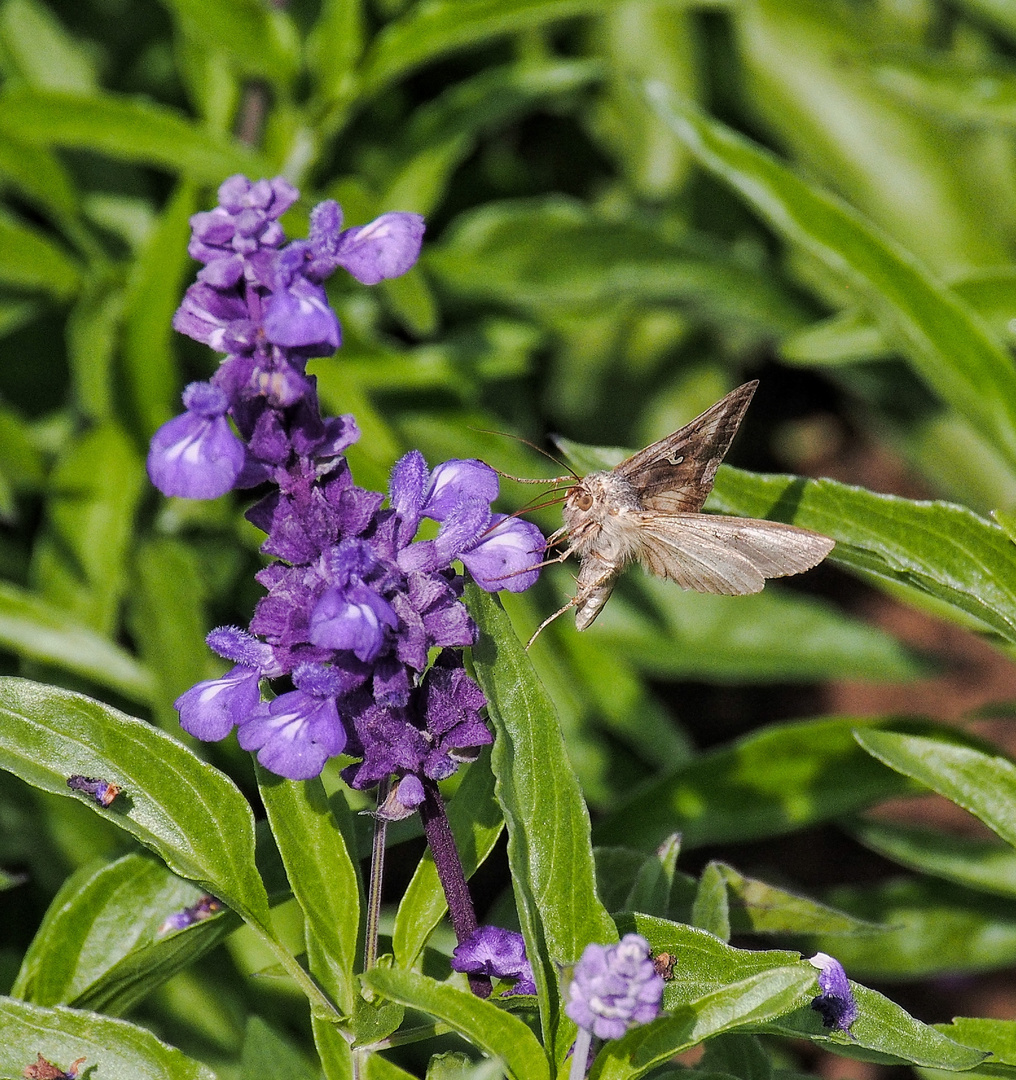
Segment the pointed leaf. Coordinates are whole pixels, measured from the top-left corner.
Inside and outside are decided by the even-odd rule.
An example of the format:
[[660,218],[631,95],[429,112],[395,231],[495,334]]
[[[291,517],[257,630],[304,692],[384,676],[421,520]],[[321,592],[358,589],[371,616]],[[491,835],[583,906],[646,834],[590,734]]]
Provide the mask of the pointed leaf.
[[701,165],[735,189],[778,233],[845,279],[861,295],[921,377],[942,400],[962,414],[1016,463],[1016,372],[1006,351],[994,341],[982,323],[963,302],[899,245],[843,201],[806,183],[769,153],[723,125],[711,120],[657,82],[646,89],[650,100],[663,121],[684,141]]
[[1006,758],[941,740],[886,731],[858,731],[856,737],[863,748],[892,768],[924,784],[972,813],[1010,845],[1016,846],[1016,766]]
[[684,847],[777,836],[914,790],[885,768],[875,767],[857,752],[853,730],[880,722],[875,718],[828,718],[823,720],[774,725],[733,745],[706,753],[668,776],[652,782],[596,825],[596,843],[654,848],[675,830],[681,832]]
[[0,111],[0,132],[34,145],[70,147],[95,151],[118,159],[152,165],[174,174],[181,174],[201,183],[216,184],[237,171],[256,177],[273,174],[270,166],[238,143],[192,124],[179,112],[140,98],[118,97],[108,94],[86,98],[55,92],[30,91],[22,88],[5,93]]
[[503,1061],[515,1080],[549,1080],[550,1073],[543,1049],[525,1023],[488,1001],[477,998],[467,991],[449,983],[441,983],[413,972],[377,967],[364,974],[363,980],[371,987],[388,998],[427,1013],[447,1023],[468,1040],[488,1054]]
[[160,861],[147,854],[131,853],[111,863],[87,866],[68,878],[53,901],[24,958],[11,994],[39,1005],[68,1004],[116,1015],[124,1012],[210,948],[239,923],[226,911],[171,937],[158,934],[166,918],[199,901],[202,889],[173,875]]
[[0,998],[0,1075],[20,1078],[26,1065],[34,1064],[38,1053],[65,1069],[79,1057],[86,1059],[82,1067],[85,1073],[94,1070],[96,1076],[150,1080],[215,1080],[215,1075],[209,1068],[159,1040],[148,1030],[125,1021],[64,1007],[47,1008],[16,1001],[10,998]]
[[926,874],[952,881],[970,888],[1016,899],[1016,852],[1009,845],[993,840],[966,837],[920,828],[897,825],[887,821],[871,820],[858,823],[851,831],[858,840],[887,858]]
[[315,939],[315,974],[346,1016],[352,1016],[356,991],[353,981],[360,917],[359,884],[357,874],[319,778],[300,782],[287,781],[258,767],[259,790],[295,896],[304,914],[308,931]]
[[926,1067],[961,1071],[972,1068],[984,1060],[984,1054],[947,1037],[934,1028],[920,1022],[898,1005],[874,990],[851,982],[851,987],[858,1005],[858,1018],[851,1026],[849,1035],[824,1029],[819,1015],[808,1007],[768,1025],[769,1030],[794,1037],[806,1037],[817,1043],[835,1047],[835,1053],[864,1061],[873,1061],[889,1064],[909,1064]]
[[268,926],[267,894],[254,865],[253,817],[250,808],[231,780],[173,739],[140,720],[78,694],[14,678],[0,678],[0,765],[34,786],[69,797],[86,798],[67,788],[67,777],[76,774],[102,778],[122,786],[123,794],[107,809],[88,801],[90,807],[154,850],[176,873],[200,884],[262,929]]
[[[499,602],[473,584],[467,585],[467,603],[482,635],[472,651],[477,676],[488,701],[488,711],[496,733],[491,762],[497,782],[496,790],[508,831],[508,850],[518,911],[541,1002],[541,1017],[547,1046],[565,1038],[558,1030],[562,1011],[555,964],[574,962],[590,942],[608,943],[618,939],[615,927],[596,896],[588,813],[566,754],[554,708]],[[559,1060],[568,1047],[556,1045]]]

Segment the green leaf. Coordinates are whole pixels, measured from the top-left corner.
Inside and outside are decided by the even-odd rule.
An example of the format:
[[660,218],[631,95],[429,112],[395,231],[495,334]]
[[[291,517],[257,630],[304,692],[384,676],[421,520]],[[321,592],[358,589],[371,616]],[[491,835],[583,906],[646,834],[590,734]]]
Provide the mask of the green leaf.
[[992,630],[1011,640],[1016,640],[1016,564],[1009,539],[1002,528],[957,504],[908,500],[825,479],[815,481],[787,476],[754,474],[721,465],[708,507],[727,513],[786,521],[824,533],[838,542],[829,558],[878,584],[909,594],[918,604],[934,603],[938,611],[969,627],[973,615],[978,627]]
[[73,220],[79,211],[78,198],[70,175],[59,160],[57,154],[12,137],[0,138],[0,176],[20,192],[30,202],[62,221]]
[[[494,777],[490,767],[490,753],[486,748],[469,769],[452,799],[447,804],[447,816],[467,881],[491,852],[504,826],[504,819],[494,795]],[[393,950],[398,966],[408,968],[414,965],[430,934],[448,909],[432,854],[428,847],[399,903],[392,935]]]
[[713,868],[724,884],[729,900],[730,926],[735,932],[781,934],[861,934],[885,931],[884,926],[861,919],[806,897],[783,890],[757,879],[743,876],[731,866],[721,862],[711,862],[706,869]]
[[829,718],[774,726],[729,746],[707,753],[666,777],[654,781],[596,825],[596,843],[654,848],[674,831],[680,831],[686,849],[715,843],[738,842],[782,835],[914,790],[889,771],[877,766],[857,751],[853,730],[879,722],[876,718]]
[[386,997],[427,1013],[445,1022],[484,1052],[502,1061],[516,1080],[549,1080],[550,1076],[546,1055],[536,1038],[525,1023],[488,1001],[477,998],[468,991],[448,983],[443,984],[414,972],[375,967],[362,976],[365,983]]
[[71,34],[45,5],[34,0],[7,0],[0,8],[0,46],[8,62],[6,74],[15,74],[28,84],[38,89],[62,91],[77,94],[88,94],[94,92],[97,80],[92,57],[81,39]]
[[488,711],[496,733],[491,762],[497,783],[496,790],[508,831],[508,855],[517,907],[539,994],[545,1045],[554,1045],[557,1059],[562,1059],[572,1036],[561,1032],[561,1006],[556,964],[574,962],[590,942],[610,943],[618,937],[612,922],[596,896],[588,813],[566,754],[554,708],[499,602],[471,583],[466,588],[467,605],[481,632],[472,654],[477,677],[488,701]]
[[683,139],[701,165],[731,186],[785,239],[797,245],[853,285],[927,385],[1004,451],[1010,461],[1016,462],[1016,372],[1006,351],[996,344],[978,318],[946,287],[932,276],[918,261],[844,202],[805,183],[767,152],[722,125],[712,121],[656,83],[646,91],[662,119]]
[[1016,899],[1016,854],[1011,847],[993,840],[976,839],[940,832],[925,828],[914,828],[877,820],[860,821],[851,831],[860,842],[901,865],[978,890]]
[[176,17],[188,35],[228,56],[243,74],[265,78],[274,84],[286,84],[296,75],[299,65],[299,44],[292,20],[284,11],[272,8],[254,0],[217,0],[212,5],[198,0],[166,0],[166,5]]
[[156,698],[156,680],[154,674],[124,650],[104,636],[70,618],[66,612],[31,592],[6,583],[0,583],[0,645],[24,658],[42,661],[90,679],[98,685],[107,687],[138,703],[151,704]]
[[114,414],[114,360],[120,332],[123,310],[123,295],[121,285],[110,278],[105,280],[91,280],[86,283],[70,313],[67,328],[67,342],[73,392],[80,412],[91,422],[108,422]]
[[765,1021],[790,1011],[815,984],[815,973],[797,964],[767,970],[704,996],[681,1007],[670,1016],[633,1029],[620,1039],[609,1041],[598,1056],[589,1075],[591,1080],[637,1080],[674,1055],[722,1032]]
[[66,94],[18,89],[4,94],[0,108],[0,132],[33,145],[70,147],[95,151],[118,159],[151,165],[205,184],[218,184],[226,176],[239,172],[255,177],[273,174],[272,168],[239,144],[188,122],[180,113],[140,98],[118,97],[107,94],[86,99]]
[[362,74],[364,93],[375,93],[387,83],[404,76],[416,67],[434,60],[453,50],[486,43],[489,39],[506,34],[516,34],[554,20],[601,12],[610,6],[612,0],[429,0],[411,8],[407,14],[389,23],[377,36],[365,59]]
[[[780,356],[792,363],[811,364],[837,364],[863,360],[887,358],[893,354],[893,347],[874,319],[862,309],[850,308],[793,334],[781,343]],[[1013,341],[1013,333],[1009,326],[1016,317],[1016,271],[1009,267],[983,270],[949,280],[950,287],[987,325],[1001,345],[1006,346]]]
[[249,1016],[241,1057],[240,1080],[317,1080],[318,1074],[289,1041],[284,1039],[259,1016]]
[[758,594],[740,597],[716,596],[678,589],[670,582],[633,572],[599,617],[597,631],[608,650],[651,678],[789,682],[842,678],[901,681],[926,673],[926,665],[886,633],[847,616],[829,604],[771,585]]
[[937,739],[886,731],[857,731],[856,738],[863,748],[888,766],[922,783],[972,813],[1010,845],[1016,847],[1016,766],[1004,757]]
[[889,981],[986,971],[1008,966],[1016,962],[1016,923],[1010,899],[970,891],[940,880],[924,879],[891,881],[878,886],[836,889],[827,897],[831,903],[862,918],[881,923],[887,928],[880,934],[813,938],[811,947],[834,954],[848,970],[859,977]]
[[95,1070],[95,1076],[151,1080],[215,1080],[215,1074],[205,1066],[159,1040],[150,1031],[125,1021],[64,1007],[47,1008],[0,997],[0,1075],[20,1077],[26,1064],[34,1064],[38,1053],[63,1068],[68,1068],[75,1059],[84,1057],[83,1071]]
[[972,1068],[985,1059],[980,1052],[950,1039],[934,1028],[920,1022],[892,1001],[875,991],[852,982],[851,987],[858,1005],[858,1018],[851,1026],[849,1035],[824,1029],[820,1017],[808,1007],[768,1025],[769,1030],[797,1038],[804,1037],[832,1049],[838,1054],[859,1060],[893,1064],[909,1064],[926,1067],[962,1071]]
[[148,437],[177,411],[178,377],[171,322],[193,264],[186,252],[190,233],[189,218],[197,209],[195,184],[183,181],[178,186],[131,268],[125,295],[124,327],[122,353],[133,408],[140,430]]
[[204,607],[206,589],[197,554],[192,547],[176,539],[156,537],[144,540],[135,550],[131,572],[131,587],[127,596],[129,629],[138,651],[159,682],[155,702],[158,721],[165,730],[180,734],[179,718],[173,703],[180,695],[201,680],[220,673],[210,669],[211,656],[203,638],[209,629]]
[[50,293],[59,300],[73,295],[80,283],[80,270],[72,256],[37,230],[19,222],[6,213],[0,213],[0,284],[22,290],[36,290]]
[[48,529],[36,543],[31,574],[48,600],[65,608],[70,616],[112,636],[119,626],[119,604],[127,582],[127,554],[132,537],[134,518],[146,481],[143,465],[134,446],[122,430],[112,423],[97,427],[69,444],[50,476],[47,506]]
[[[680,301],[695,307],[703,317],[729,331],[732,322],[772,335],[800,327],[804,314],[773,285],[771,275],[746,267],[730,255],[703,256],[664,237],[659,229],[638,221],[612,220],[595,215],[582,203],[559,195],[536,199],[487,204],[458,218],[439,245],[429,248],[423,263],[447,289],[465,297],[512,304],[526,311],[559,316],[561,307],[579,308],[587,319],[590,310],[628,298],[645,304],[663,301]],[[548,249],[556,252],[553,260],[546,259]]]
[[993,1063],[1012,1066],[1016,1066],[1016,1021],[982,1018],[955,1017],[951,1023],[936,1024],[934,1029],[959,1042],[991,1054]]
[[[674,833],[638,869],[635,881],[623,905],[625,909],[666,917],[677,871],[676,867],[681,845],[680,834]],[[601,868],[597,859],[597,883],[599,887]]]
[[249,806],[230,779],[201,760],[175,740],[139,720],[78,694],[13,678],[0,679],[0,765],[36,787],[69,797],[86,798],[68,790],[66,780],[73,773],[102,778],[122,786],[123,792],[109,809],[88,801],[89,806],[159,854],[175,873],[199,883],[261,929],[268,926],[267,896],[254,865],[253,819]]
[[692,908],[691,923],[695,926],[707,931],[723,941],[729,942],[731,932],[729,903],[726,882],[721,871],[715,862],[710,862],[702,872]]
[[131,853],[111,863],[86,866],[67,879],[50,906],[24,958],[12,991],[13,996],[41,1005],[69,1004],[114,1015],[122,1014],[208,950],[239,923],[227,910],[174,935],[160,937],[159,930],[167,917],[195,903],[202,895],[202,889],[173,875],[162,863],[148,854]]
[[355,69],[364,47],[364,16],[362,0],[323,0],[318,18],[307,39],[307,64],[316,79],[316,95],[328,104],[351,97],[355,91]]
[[304,914],[308,931],[315,938],[315,973],[344,1015],[352,1017],[356,992],[353,980],[360,920],[360,901],[358,876],[341,832],[332,814],[320,778],[292,783],[258,768],[259,790],[295,896]]

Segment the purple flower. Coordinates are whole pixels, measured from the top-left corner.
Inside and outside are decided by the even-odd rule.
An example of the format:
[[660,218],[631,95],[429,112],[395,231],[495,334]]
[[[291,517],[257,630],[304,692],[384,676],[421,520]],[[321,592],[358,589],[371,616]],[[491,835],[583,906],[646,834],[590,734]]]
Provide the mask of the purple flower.
[[363,284],[374,285],[383,280],[403,275],[414,265],[419,255],[425,226],[423,217],[414,213],[393,212],[384,214],[365,226],[347,229],[339,235],[335,253],[336,262]]
[[599,1038],[620,1038],[629,1027],[649,1022],[659,1015],[664,982],[655,970],[648,942],[638,934],[627,934],[618,944],[609,946],[589,944],[575,966],[567,997],[566,1014],[581,1028]]
[[478,585],[486,591],[493,592],[503,589],[514,592],[524,591],[532,586],[539,576],[539,565],[545,546],[545,540],[536,525],[518,518],[494,513],[488,527],[475,544],[459,553],[459,557]]
[[821,994],[812,1000],[811,1007],[821,1014],[823,1025],[827,1028],[848,1032],[858,1015],[858,1006],[843,967],[837,960],[827,954],[820,952],[807,961],[813,966],[819,969],[818,981]]
[[347,739],[346,732],[339,718],[334,697],[318,697],[300,689],[281,695],[270,702],[261,703],[238,728],[238,740],[243,750],[258,751],[257,757],[262,766],[279,775],[296,780],[308,779],[318,775],[329,757],[341,753]]
[[220,678],[200,682],[176,699],[174,706],[180,714],[181,726],[190,734],[205,741],[216,741],[227,736],[234,726],[245,723],[260,703],[259,681],[261,674],[260,669],[238,664]]
[[531,964],[527,958],[523,936],[519,933],[494,926],[481,926],[455,948],[452,955],[451,966],[453,970],[470,974],[480,974],[495,978],[516,980],[515,985],[504,995],[535,994],[536,990]]
[[213,498],[224,494],[232,489],[243,468],[246,456],[244,445],[233,432],[225,416],[229,403],[222,391],[208,383],[192,383],[184,391],[183,399],[187,412],[163,424],[152,438],[147,461],[148,472],[152,481],[164,494],[193,498]]
[[318,601],[311,616],[309,637],[313,644],[333,649],[352,651],[357,658],[369,663],[378,656],[385,640],[385,627],[393,631],[398,625],[398,619],[390,603],[369,587],[361,583],[352,583],[344,589],[336,587],[325,592]]

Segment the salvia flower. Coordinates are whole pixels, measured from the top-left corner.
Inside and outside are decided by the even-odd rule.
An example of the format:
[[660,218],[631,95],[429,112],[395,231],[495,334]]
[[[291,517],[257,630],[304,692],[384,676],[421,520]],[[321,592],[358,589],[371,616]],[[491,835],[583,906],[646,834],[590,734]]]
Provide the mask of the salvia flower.
[[820,952],[809,959],[809,963],[819,970],[818,981],[821,992],[811,1003],[811,1007],[820,1013],[825,1027],[848,1033],[851,1026],[857,1018],[859,1010],[848,979],[841,964],[830,955]]
[[454,949],[450,965],[454,971],[516,981],[504,996],[522,994],[536,994],[536,988],[531,965],[527,957],[524,939],[520,933],[494,926],[481,926]]
[[[191,254],[204,265],[173,320],[178,330],[227,354],[210,382],[191,384],[184,393],[185,413],[161,427],[151,442],[148,473],[164,493],[209,499],[235,488],[262,486],[262,495],[246,516],[267,535],[261,550],[276,560],[256,575],[265,592],[247,631],[225,626],[209,634],[208,645],[234,665],[224,676],[197,684],[176,700],[183,728],[200,739],[217,741],[236,729],[239,742],[266,768],[292,780],[317,776],[329,759],[343,753],[358,760],[343,772],[349,784],[362,789],[393,778],[385,816],[405,816],[423,802],[423,783],[448,777],[492,738],[480,713],[486,702],[455,650],[474,643],[477,631],[461,599],[464,582],[460,562],[486,591],[526,589],[535,581],[545,542],[535,525],[492,512],[499,479],[490,467],[477,460],[448,461],[431,470],[420,452],[412,451],[394,466],[388,496],[356,486],[344,454],[360,435],[353,417],[323,418],[307,360],[336,350],[342,333],[322,285],[340,267],[368,285],[406,272],[418,258],[424,225],[418,214],[389,213],[362,227],[343,228],[341,208],[330,200],[312,210],[310,238],[287,243],[278,219],[298,196],[284,180],[256,181],[233,176],[220,187],[218,208],[192,218]],[[415,539],[424,519],[439,523],[436,537]]]
[[593,944],[587,946],[574,969],[565,1012],[582,1030],[602,1039],[618,1039],[631,1027],[649,1022],[659,1015],[664,982],[654,967],[648,942],[638,934],[628,934],[617,944],[608,946]]

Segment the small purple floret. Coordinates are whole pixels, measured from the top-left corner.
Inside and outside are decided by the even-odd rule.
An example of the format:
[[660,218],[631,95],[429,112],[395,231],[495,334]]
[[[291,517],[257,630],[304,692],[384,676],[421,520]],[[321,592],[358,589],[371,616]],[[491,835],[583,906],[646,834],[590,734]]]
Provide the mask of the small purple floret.
[[627,934],[618,944],[609,946],[589,944],[575,967],[568,991],[567,1014],[579,1027],[602,1039],[617,1039],[624,1035],[629,1027],[650,1022],[659,1015],[664,983],[654,967],[648,942],[641,935]]
[[235,726],[245,723],[260,703],[259,681],[261,673],[259,669],[238,664],[220,678],[200,682],[176,699],[173,706],[179,711],[181,727],[190,734],[205,741],[216,741],[226,737]]
[[818,982],[822,993],[811,1001],[811,1007],[822,1015],[823,1024],[827,1028],[848,1032],[851,1026],[858,1016],[859,1009],[843,967],[837,960],[827,954],[820,952],[808,960],[810,964],[819,969]]
[[504,996],[520,994],[536,994],[536,988],[531,965],[527,957],[523,936],[519,933],[490,925],[478,927],[474,933],[459,944],[452,953],[451,968],[462,973],[484,975],[495,978],[516,980],[514,985]]
[[183,392],[186,412],[162,425],[152,438],[147,461],[148,472],[153,484],[166,495],[194,498],[213,498],[224,494],[232,489],[243,468],[246,456],[245,447],[232,430],[225,416],[230,403],[222,391],[208,383],[193,383]]
[[334,697],[320,698],[296,689],[259,705],[238,729],[238,740],[243,750],[258,751],[257,757],[262,766],[279,775],[295,780],[307,779],[319,775],[327,759],[342,752],[348,737],[337,713]]
[[97,805],[107,808],[113,803],[122,790],[121,786],[100,778],[93,778],[75,774],[67,778],[67,786],[72,789],[90,795]]

